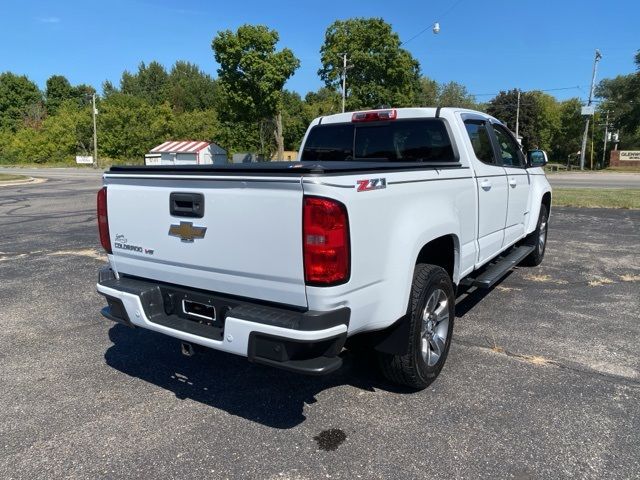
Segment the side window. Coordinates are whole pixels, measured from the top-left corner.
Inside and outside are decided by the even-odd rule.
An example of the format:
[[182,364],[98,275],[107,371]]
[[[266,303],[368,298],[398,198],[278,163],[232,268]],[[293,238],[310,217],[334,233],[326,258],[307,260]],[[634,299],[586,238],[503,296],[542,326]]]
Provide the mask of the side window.
[[514,138],[500,125],[493,125],[494,132],[495,132],[501,154],[502,160],[504,166],[523,167],[524,163],[523,159],[520,153],[520,149]]
[[484,163],[496,165],[496,161],[490,139],[486,124],[484,121],[468,120],[464,122],[475,154],[478,159]]

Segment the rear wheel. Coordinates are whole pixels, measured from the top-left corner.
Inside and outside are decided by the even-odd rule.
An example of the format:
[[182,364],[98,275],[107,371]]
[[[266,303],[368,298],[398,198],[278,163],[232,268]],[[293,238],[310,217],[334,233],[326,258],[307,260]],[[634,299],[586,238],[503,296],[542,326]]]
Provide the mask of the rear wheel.
[[453,331],[455,298],[452,282],[447,272],[442,267],[426,264],[418,264],[415,269],[408,314],[410,323],[406,354],[398,355],[378,353],[379,363],[383,374],[392,382],[422,390],[434,380],[444,365],[450,346]]
[[522,265],[529,266],[538,266],[543,260],[546,249],[547,239],[548,213],[547,205],[543,204],[541,206],[536,229],[525,240],[525,244],[534,246],[534,250],[521,262]]

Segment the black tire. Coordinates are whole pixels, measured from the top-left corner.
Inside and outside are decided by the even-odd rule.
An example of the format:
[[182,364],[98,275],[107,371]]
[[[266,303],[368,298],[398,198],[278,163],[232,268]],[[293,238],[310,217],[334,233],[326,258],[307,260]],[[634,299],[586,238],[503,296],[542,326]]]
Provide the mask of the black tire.
[[547,242],[548,222],[548,210],[546,204],[541,204],[540,211],[536,228],[531,234],[526,237],[523,244],[534,246],[534,250],[521,262],[522,265],[527,266],[537,266],[542,263],[546,249]]
[[[395,355],[383,353],[378,353],[378,357],[380,368],[384,376],[393,383],[410,387],[416,389],[424,389],[437,377],[445,362],[450,347],[453,329],[455,309],[455,299],[454,290],[451,279],[446,271],[442,267],[425,264],[418,264],[415,268],[407,318],[410,323],[407,344],[407,353],[403,355]],[[424,338],[427,323],[423,319],[423,313],[428,309],[427,301],[437,294],[440,298],[445,294],[447,302],[446,307],[441,308],[442,313],[446,309],[448,316],[446,328],[444,324],[434,323],[432,328],[434,336],[436,328],[441,328],[442,333],[446,329],[446,336],[436,360],[430,356],[432,352],[427,353],[428,361],[423,352],[424,342],[427,341],[427,349],[431,348],[432,342]],[[430,365],[431,360],[436,362]],[[436,304],[442,306],[442,302]]]

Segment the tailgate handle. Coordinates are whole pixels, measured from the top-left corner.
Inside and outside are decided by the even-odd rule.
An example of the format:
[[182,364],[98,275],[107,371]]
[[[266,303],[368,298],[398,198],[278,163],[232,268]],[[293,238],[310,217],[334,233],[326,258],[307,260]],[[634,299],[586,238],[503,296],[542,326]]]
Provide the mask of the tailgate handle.
[[180,217],[203,218],[204,214],[204,195],[199,193],[190,193],[174,192],[170,194],[170,215]]

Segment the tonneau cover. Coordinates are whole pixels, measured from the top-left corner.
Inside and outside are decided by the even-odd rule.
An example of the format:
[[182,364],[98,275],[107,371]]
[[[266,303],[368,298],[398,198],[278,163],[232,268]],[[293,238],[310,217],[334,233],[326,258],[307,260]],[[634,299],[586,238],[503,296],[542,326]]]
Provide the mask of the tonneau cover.
[[165,165],[143,166],[114,166],[106,173],[119,175],[136,174],[163,175],[210,175],[214,174],[233,175],[272,175],[276,176],[291,175],[316,175],[349,173],[371,171],[390,171],[461,168],[461,164],[457,161],[445,162],[407,162],[371,161],[345,161],[301,162],[279,161],[281,162],[263,162],[244,164],[206,165]]

